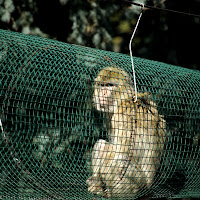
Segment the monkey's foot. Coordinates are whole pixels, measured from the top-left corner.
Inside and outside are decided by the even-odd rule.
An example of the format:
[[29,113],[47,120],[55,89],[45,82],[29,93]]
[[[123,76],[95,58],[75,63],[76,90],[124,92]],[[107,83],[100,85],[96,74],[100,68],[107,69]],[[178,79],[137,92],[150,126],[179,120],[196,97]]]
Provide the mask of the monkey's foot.
[[103,195],[104,191],[103,193],[102,182],[99,180],[97,180],[99,179],[93,176],[92,176],[88,178],[86,182],[88,185],[88,191],[91,193],[96,194]]

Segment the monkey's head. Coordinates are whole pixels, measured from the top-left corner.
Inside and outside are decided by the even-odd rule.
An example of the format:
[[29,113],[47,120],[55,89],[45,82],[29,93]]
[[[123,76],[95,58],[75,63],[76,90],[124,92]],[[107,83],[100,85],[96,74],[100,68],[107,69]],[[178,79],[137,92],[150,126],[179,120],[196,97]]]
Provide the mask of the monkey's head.
[[106,67],[101,70],[95,79],[94,86],[94,92],[93,96],[94,106],[95,106],[97,110],[110,113],[111,114],[113,113],[115,109],[119,102],[120,101],[129,97],[133,95],[133,90],[130,84],[130,78],[128,74],[123,70],[117,67]]

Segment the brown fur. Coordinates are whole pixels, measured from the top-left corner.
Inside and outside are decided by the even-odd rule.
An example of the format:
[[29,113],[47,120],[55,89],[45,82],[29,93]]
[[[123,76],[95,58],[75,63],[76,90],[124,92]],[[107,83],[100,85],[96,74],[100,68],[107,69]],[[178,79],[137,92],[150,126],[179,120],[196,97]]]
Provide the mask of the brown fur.
[[[128,76],[125,72],[117,68],[109,67],[100,71],[100,72],[96,79],[97,83],[110,83],[114,84],[114,90],[111,90],[113,101],[110,101],[108,97],[107,101],[114,103],[108,106],[113,106],[110,123],[110,128],[109,133],[110,141],[101,140],[97,141],[93,148],[92,155],[92,176],[88,178],[87,182],[89,192],[102,195],[101,196],[127,198],[133,197],[136,195],[140,188],[149,187],[152,185],[157,167],[159,163],[160,154],[162,151],[164,146],[165,132],[166,127],[164,118],[159,114],[155,103],[150,100],[150,96],[146,93],[139,93],[137,102],[134,102],[133,97],[134,93],[130,83],[129,85],[130,80]],[[98,98],[98,93],[101,90],[96,86],[94,93],[94,100]]]

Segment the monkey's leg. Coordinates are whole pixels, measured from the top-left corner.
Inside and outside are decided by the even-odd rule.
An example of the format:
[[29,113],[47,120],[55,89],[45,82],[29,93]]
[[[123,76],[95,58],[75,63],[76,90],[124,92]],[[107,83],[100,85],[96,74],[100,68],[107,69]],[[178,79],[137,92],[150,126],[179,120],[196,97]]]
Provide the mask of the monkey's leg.
[[145,187],[147,182],[147,178],[144,172],[142,171],[140,165],[139,167],[137,162],[135,165],[134,161],[130,161],[129,165],[128,163],[128,168],[124,169],[123,174],[120,174],[121,178],[119,182],[112,188],[110,195],[110,197],[116,197],[126,199],[130,199],[135,197],[139,190]]
[[[151,186],[153,182],[156,170],[156,159],[157,154],[156,153],[154,149],[153,151],[153,145],[151,144],[147,144],[141,148],[145,149],[143,150],[141,150],[140,153],[142,156],[135,162],[137,166],[137,167],[141,174],[143,178],[143,183],[145,183],[147,187],[151,187]],[[146,150],[145,148],[146,145]]]
[[152,162],[150,161],[148,165],[145,161],[145,164],[142,164],[141,169],[142,170],[145,177],[146,186],[149,187],[151,187],[152,184],[154,179],[155,173],[156,169],[155,171],[155,166],[154,162]]
[[157,136],[155,136],[153,129],[149,129],[139,128],[137,130],[138,135],[135,135],[135,144],[134,149],[132,152],[132,161],[136,166],[136,167],[141,174],[143,186],[144,184],[149,188],[150,188],[153,182],[155,174],[156,169],[156,165],[158,157],[158,150],[156,150],[158,145],[157,144]]

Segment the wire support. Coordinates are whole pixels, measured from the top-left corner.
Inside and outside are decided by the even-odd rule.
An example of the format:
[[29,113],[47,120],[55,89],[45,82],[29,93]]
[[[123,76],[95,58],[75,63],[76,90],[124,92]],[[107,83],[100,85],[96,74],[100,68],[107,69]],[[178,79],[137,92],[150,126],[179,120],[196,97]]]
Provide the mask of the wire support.
[[123,1],[137,6],[144,7],[149,9],[160,10],[158,11],[168,12],[176,14],[179,14],[188,16],[200,18],[200,15],[195,14],[191,13],[184,12],[180,11],[174,10],[164,8],[154,7],[156,6],[151,6],[147,5],[134,2],[127,0],[123,0]]

